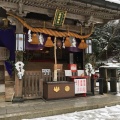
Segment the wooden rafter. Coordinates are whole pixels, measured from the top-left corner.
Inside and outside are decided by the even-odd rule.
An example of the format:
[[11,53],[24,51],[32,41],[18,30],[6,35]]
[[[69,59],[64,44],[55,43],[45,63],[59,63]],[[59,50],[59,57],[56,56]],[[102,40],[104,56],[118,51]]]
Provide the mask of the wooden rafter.
[[[91,16],[91,15],[97,18],[100,18],[109,20],[116,19],[120,17],[120,11],[101,7],[94,5],[84,3],[71,0],[70,1],[68,0],[64,1],[66,0],[22,0],[23,3],[23,12],[26,11],[30,12],[41,13],[41,11],[46,14],[49,14],[48,10],[53,15],[53,14],[56,8],[59,8],[67,11],[68,13],[72,15],[74,14],[74,15]],[[6,8],[4,7],[13,9],[17,11],[17,7],[14,6],[18,6],[18,4],[21,0],[0,0],[0,6]],[[69,16],[65,16],[68,18],[69,18]],[[74,19],[75,19],[75,17],[71,18]]]

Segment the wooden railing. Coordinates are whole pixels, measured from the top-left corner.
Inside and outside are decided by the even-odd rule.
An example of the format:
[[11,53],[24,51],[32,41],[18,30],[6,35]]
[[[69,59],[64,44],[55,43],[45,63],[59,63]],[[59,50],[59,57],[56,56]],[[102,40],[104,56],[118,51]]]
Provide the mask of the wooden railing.
[[43,95],[43,80],[41,78],[41,73],[39,72],[34,72],[30,71],[32,72],[26,72],[23,80],[23,97],[27,99],[27,98],[30,99],[37,98],[41,98]]
[[[45,81],[49,81],[47,82],[53,81],[54,77],[53,79],[54,74],[53,72],[49,72],[51,73],[44,75],[46,74],[44,74],[40,71],[26,71],[23,79],[23,97],[26,99],[41,98],[43,97],[43,82]],[[58,75],[57,80],[60,81],[64,81],[68,80],[66,79],[64,71],[62,72],[58,72]]]
[[4,47],[0,47],[0,61],[7,60],[9,57],[9,50],[8,49]]

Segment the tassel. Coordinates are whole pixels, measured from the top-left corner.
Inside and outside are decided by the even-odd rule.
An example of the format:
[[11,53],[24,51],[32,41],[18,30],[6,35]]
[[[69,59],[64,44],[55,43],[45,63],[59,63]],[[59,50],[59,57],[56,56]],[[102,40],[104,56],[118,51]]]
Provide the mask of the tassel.
[[83,41],[85,40],[81,40],[81,41],[78,47],[80,49],[85,49],[89,46]]
[[54,45],[51,39],[51,37],[48,37],[46,41],[44,46],[47,47],[53,47]]
[[64,43],[65,47],[70,47],[71,45],[71,41],[70,43],[69,37],[66,37],[66,39]]

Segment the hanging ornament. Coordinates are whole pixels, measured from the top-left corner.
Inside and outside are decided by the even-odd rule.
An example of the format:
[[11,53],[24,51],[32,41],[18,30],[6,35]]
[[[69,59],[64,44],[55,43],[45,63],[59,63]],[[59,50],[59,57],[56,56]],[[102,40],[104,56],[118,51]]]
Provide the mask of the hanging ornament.
[[32,42],[31,34],[31,30],[28,30],[28,42]]
[[51,39],[51,37],[47,37],[47,39],[44,46],[47,47],[53,47],[54,45]]
[[78,47],[80,49],[86,49],[88,46],[84,41],[83,39],[82,39]]
[[22,61],[17,61],[19,62],[15,63],[15,67],[18,73],[17,74],[19,79],[21,80],[24,74],[24,70],[25,72],[24,68],[23,70],[24,64]]
[[40,33],[39,37],[39,41],[42,46],[44,42],[44,38],[42,34]]
[[65,42],[64,43],[65,47],[70,47],[71,45],[69,37],[66,37]]
[[76,47],[76,41],[75,37],[70,37],[71,46],[69,47]]
[[32,42],[29,43],[31,44],[40,44],[38,37],[38,35],[34,33],[32,35]]
[[62,40],[63,44],[62,47],[65,48],[64,37],[63,38],[63,42]]

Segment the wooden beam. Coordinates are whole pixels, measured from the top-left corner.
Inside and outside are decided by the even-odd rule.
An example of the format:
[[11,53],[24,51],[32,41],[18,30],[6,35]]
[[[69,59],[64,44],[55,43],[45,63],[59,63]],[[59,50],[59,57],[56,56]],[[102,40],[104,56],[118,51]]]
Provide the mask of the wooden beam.
[[14,10],[18,9],[18,4],[9,2],[6,2],[0,1],[0,7],[1,7],[5,9],[14,9]]
[[[52,29],[54,29],[55,31],[55,29],[64,31],[68,30],[68,26],[69,27],[69,31],[77,33],[80,33],[80,26],[72,25],[64,24],[62,27],[56,28],[52,25],[52,21],[50,22],[51,21],[46,21],[45,24],[45,28]],[[25,18],[23,19],[27,22],[26,23],[33,27],[38,27],[43,28],[44,26],[44,21],[32,19]],[[83,33],[87,33],[86,34],[90,33],[91,27],[89,26],[87,27],[83,27]]]
[[[37,13],[43,14],[43,13],[49,16],[50,17],[54,17],[55,11],[53,10],[42,8],[34,7],[30,6],[26,6],[24,5],[23,9],[24,7],[24,11],[27,11]],[[73,14],[68,12],[67,11],[66,18],[76,20],[82,21],[82,22],[86,21],[86,16],[84,15]],[[105,21],[101,18],[98,18],[94,16],[95,19],[94,20],[95,23],[101,23]]]
[[[55,11],[56,10],[44,9],[46,8],[41,8],[29,6],[24,5],[24,11],[30,11],[31,12],[43,14],[43,13],[49,16],[50,17],[54,17]],[[81,15],[74,14],[70,13],[67,13],[66,16],[66,18],[77,20],[85,21],[85,17]]]

